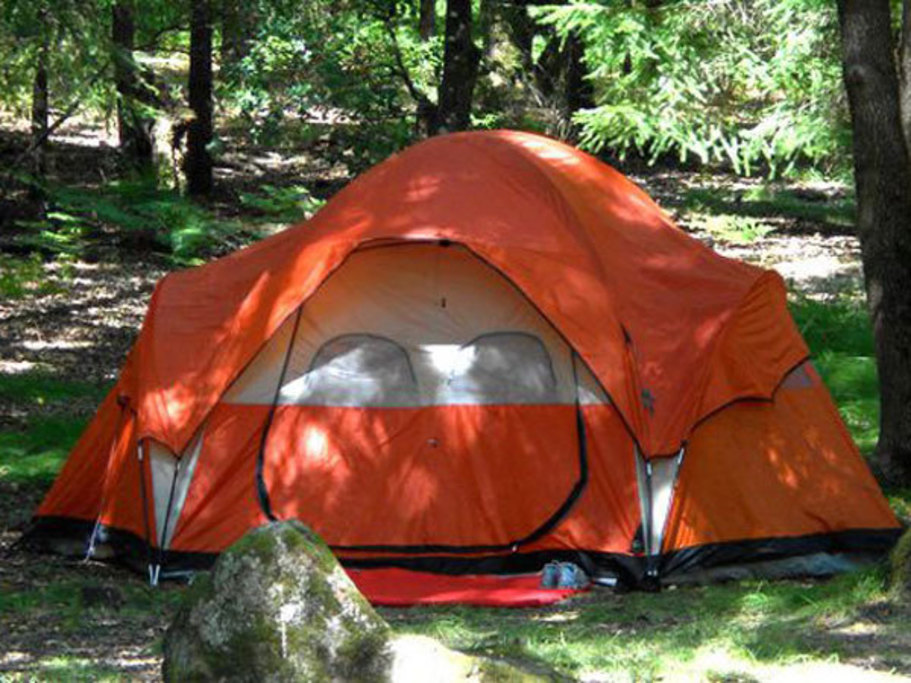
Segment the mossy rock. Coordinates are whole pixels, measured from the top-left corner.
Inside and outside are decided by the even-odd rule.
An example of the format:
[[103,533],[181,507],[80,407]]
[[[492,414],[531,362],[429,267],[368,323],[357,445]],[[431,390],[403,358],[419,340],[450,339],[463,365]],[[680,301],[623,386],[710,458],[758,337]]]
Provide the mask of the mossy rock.
[[164,681],[381,681],[390,679],[392,653],[389,647],[390,629],[353,584],[323,541],[301,522],[293,521],[269,524],[253,530],[220,556],[211,573],[199,575],[188,591],[164,639]]
[[891,585],[893,593],[898,597],[905,599],[911,599],[911,530],[907,530],[893,549],[891,557],[892,568],[891,575]]

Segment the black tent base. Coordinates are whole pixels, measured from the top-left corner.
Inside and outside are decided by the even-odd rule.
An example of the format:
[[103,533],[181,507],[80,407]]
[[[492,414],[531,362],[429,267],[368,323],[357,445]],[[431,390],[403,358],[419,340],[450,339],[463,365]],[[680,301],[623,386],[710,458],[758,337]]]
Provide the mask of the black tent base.
[[[341,564],[351,568],[393,567],[446,574],[511,574],[535,572],[551,561],[573,562],[583,568],[596,583],[616,586],[620,589],[657,590],[661,585],[703,583],[752,578],[772,579],[828,576],[852,570],[880,559],[894,546],[903,531],[896,529],[853,530],[805,536],[763,539],[697,546],[654,557],[577,550],[517,552],[478,556],[420,555],[416,556],[345,558]],[[37,551],[85,557],[122,564],[137,572],[163,579],[185,579],[195,572],[210,569],[218,554],[166,551],[149,546],[142,537],[127,531],[96,524],[90,521],[63,517],[37,517],[21,540],[22,547]]]

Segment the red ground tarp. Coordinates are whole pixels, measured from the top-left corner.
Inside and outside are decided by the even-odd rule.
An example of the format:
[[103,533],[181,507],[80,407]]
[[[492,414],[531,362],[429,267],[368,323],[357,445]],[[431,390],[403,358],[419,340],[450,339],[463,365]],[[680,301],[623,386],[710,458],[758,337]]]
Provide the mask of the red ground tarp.
[[499,607],[538,607],[551,604],[583,591],[575,589],[562,589],[540,588],[540,574],[508,575],[444,575],[389,568],[377,569],[349,569],[348,573],[358,588],[372,604],[380,606],[398,606],[460,604]]

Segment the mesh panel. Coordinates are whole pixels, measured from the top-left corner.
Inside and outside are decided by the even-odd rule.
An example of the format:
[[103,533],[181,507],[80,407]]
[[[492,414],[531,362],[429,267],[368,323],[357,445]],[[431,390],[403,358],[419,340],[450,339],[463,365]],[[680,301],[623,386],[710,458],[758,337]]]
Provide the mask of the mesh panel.
[[304,405],[349,406],[406,406],[419,404],[417,385],[407,354],[399,345],[385,338],[361,334],[351,334],[337,337],[325,343],[315,355],[308,372],[284,385],[281,392],[281,402]]
[[450,376],[446,390],[445,403],[494,404],[550,403],[558,401],[556,381],[550,358],[541,341],[535,336],[525,333],[495,333],[481,336],[461,349],[462,358],[459,369]]
[[804,363],[793,370],[788,374],[781,384],[781,389],[795,389],[810,388],[814,386],[813,381],[807,369],[807,363]]

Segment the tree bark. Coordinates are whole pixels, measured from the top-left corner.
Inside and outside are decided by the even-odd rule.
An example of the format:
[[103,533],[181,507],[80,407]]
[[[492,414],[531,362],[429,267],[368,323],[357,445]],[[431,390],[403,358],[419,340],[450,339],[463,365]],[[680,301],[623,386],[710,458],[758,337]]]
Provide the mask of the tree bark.
[[547,98],[551,97],[558,91],[563,63],[562,57],[562,40],[554,30],[550,30],[548,39],[533,68],[535,83],[540,93]]
[[852,118],[858,230],[860,240],[868,305],[873,325],[879,374],[881,407],[880,434],[876,452],[878,468],[888,484],[911,485],[911,294],[911,167],[902,129],[899,100],[899,81],[895,63],[889,0],[837,0],[843,45],[843,72]]
[[422,41],[427,41],[435,34],[436,26],[435,0],[419,0],[419,34]]
[[46,158],[47,134],[49,115],[48,66],[48,45],[46,39],[40,47],[37,54],[35,74],[33,82],[31,109],[31,135],[34,149],[33,156],[33,170],[36,176],[43,178],[46,173]]
[[900,60],[900,95],[903,129],[909,156],[911,156],[911,0],[903,0],[903,7]]
[[470,117],[474,87],[477,78],[481,52],[474,43],[472,33],[472,0],[447,0],[445,28],[445,38],[443,72],[432,133],[466,130],[470,125]]
[[213,163],[209,149],[213,136],[212,20],[210,0],[192,0],[189,84],[189,104],[194,116],[187,129],[187,153],[184,166],[187,183],[187,191],[189,195],[198,197],[210,195],[213,189]]
[[39,10],[40,32],[40,40],[36,56],[35,71],[32,87],[31,116],[30,127],[31,139],[29,145],[32,149],[31,160],[31,171],[36,181],[30,188],[29,195],[35,201],[41,203],[43,213],[45,194],[43,188],[43,181],[47,172],[47,151],[49,131],[49,97],[48,78],[50,39],[51,28],[49,24],[49,14],[45,5]]
[[112,7],[112,57],[117,95],[117,115],[120,151],[129,166],[136,170],[147,173],[154,169],[153,159],[154,145],[152,134],[154,118],[143,114],[140,108],[142,86],[140,73],[133,55],[135,39],[134,6],[133,0],[119,0]]
[[533,48],[533,41],[539,27],[528,14],[528,0],[517,0],[514,2],[505,4],[502,11],[511,40],[518,50],[520,55],[522,70],[526,73],[530,73],[534,69]]
[[592,107],[594,94],[590,81],[584,79],[587,73],[583,62],[584,46],[582,39],[577,35],[573,34],[568,37],[565,44],[565,101],[566,113],[568,120],[579,109]]

